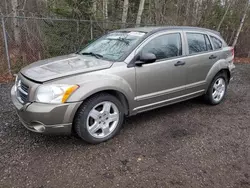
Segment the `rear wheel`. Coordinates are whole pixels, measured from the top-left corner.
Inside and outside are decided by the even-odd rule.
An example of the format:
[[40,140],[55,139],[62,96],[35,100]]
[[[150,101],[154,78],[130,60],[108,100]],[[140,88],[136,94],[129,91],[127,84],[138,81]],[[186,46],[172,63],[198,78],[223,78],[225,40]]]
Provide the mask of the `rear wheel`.
[[102,93],[92,97],[85,102],[83,104],[78,111],[75,118],[74,125],[76,133],[84,140],[90,143],[95,144],[105,141],[110,139],[118,133],[123,123],[124,117],[124,110],[122,105],[120,101],[115,97],[109,94]]
[[217,74],[211,83],[206,94],[205,93],[205,98],[208,103],[212,105],[216,105],[220,103],[224,98],[226,94],[228,82],[228,78],[227,78],[226,74],[222,73]]

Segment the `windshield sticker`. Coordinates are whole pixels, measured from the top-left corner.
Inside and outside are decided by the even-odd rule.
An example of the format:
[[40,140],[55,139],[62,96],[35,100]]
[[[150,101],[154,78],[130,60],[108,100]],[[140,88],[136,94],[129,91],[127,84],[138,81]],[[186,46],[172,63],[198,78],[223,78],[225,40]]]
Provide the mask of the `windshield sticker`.
[[123,37],[125,36],[118,35],[114,35],[112,36],[108,36],[107,39],[118,39]]
[[130,32],[127,34],[134,36],[136,36],[141,37],[145,35],[145,33],[141,32]]

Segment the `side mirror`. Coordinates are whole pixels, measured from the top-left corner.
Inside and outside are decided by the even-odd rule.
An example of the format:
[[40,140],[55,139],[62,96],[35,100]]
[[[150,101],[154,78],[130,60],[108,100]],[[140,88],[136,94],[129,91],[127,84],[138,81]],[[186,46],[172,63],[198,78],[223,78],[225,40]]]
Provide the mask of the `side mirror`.
[[139,56],[138,61],[135,62],[136,65],[141,66],[143,64],[147,64],[152,63],[156,61],[156,57],[155,54],[151,53],[143,53]]

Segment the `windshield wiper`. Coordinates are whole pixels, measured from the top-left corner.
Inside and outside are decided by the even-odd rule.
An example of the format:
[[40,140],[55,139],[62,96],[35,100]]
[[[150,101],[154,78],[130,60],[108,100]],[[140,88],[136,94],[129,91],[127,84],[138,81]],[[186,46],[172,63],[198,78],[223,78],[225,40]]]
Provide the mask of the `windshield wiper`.
[[99,59],[104,57],[102,56],[104,55],[94,53],[92,52],[84,52],[79,54],[84,55],[88,55],[93,56]]

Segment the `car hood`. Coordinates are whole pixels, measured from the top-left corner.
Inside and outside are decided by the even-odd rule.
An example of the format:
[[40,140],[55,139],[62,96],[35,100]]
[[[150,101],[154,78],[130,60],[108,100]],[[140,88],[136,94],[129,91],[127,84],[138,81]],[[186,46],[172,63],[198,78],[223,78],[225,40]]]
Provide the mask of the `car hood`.
[[38,61],[27,66],[21,70],[21,74],[32,80],[39,82],[43,82],[58,78],[76,74],[99,70],[104,69],[110,68],[112,66],[113,62],[107,61],[102,59],[98,59],[94,57],[90,56],[74,54],[69,54],[71,55],[66,55],[48,59]]

